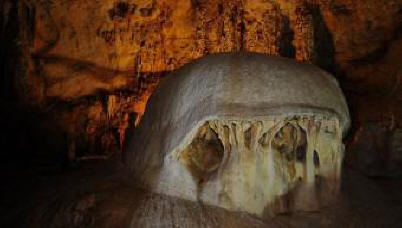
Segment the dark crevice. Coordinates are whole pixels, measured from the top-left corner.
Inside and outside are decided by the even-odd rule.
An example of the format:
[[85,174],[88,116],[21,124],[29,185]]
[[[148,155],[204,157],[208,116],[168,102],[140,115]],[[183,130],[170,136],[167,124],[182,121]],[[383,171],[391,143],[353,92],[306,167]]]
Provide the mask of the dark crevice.
[[380,60],[388,53],[389,47],[389,42],[385,42],[382,44],[376,49],[371,52],[370,52],[364,56],[357,59],[351,60],[350,62],[354,64],[365,64],[373,62],[376,62]]
[[[18,13],[17,2],[9,4],[13,4],[12,5],[8,15],[8,19],[5,25],[5,21],[1,21],[0,40],[1,45],[0,52],[0,85],[1,87],[0,98],[9,101],[17,101],[16,86],[17,83],[16,78],[20,71],[18,70],[22,64],[21,55],[21,48],[18,44],[19,37],[20,31],[20,26]],[[2,12],[1,17],[3,19],[7,19],[2,15],[6,12]]]
[[314,38],[314,51],[315,55],[314,61],[316,65],[329,72],[334,73],[336,72],[335,55],[335,51],[333,35],[328,28],[324,19],[321,12],[320,6],[316,4],[307,4],[307,8],[313,16]]
[[304,162],[306,159],[306,145],[300,145],[302,146],[298,146],[296,150],[296,158],[298,162]]
[[284,28],[283,30],[281,39],[277,42],[279,42],[279,50],[280,56],[294,59],[296,53],[295,48],[292,42],[293,42],[294,38],[294,31],[291,29],[290,24],[289,18],[285,16],[283,16],[284,20],[283,24]]
[[[109,17],[112,20],[116,19],[120,19],[125,18],[128,13],[129,13],[129,9],[130,5],[126,2],[117,2],[119,3],[115,3],[114,7],[108,11]],[[133,9],[135,9],[135,5],[133,5]]]
[[248,128],[244,133],[244,140],[246,148],[249,149],[251,148],[251,136],[252,138],[251,129],[252,127]]
[[220,3],[218,5],[218,14],[221,15],[223,14],[223,5],[224,4]]
[[314,164],[316,168],[319,168],[320,166],[320,161],[319,156],[317,152],[317,151],[314,150],[313,157]]
[[240,45],[239,49],[240,51],[244,50],[244,45],[245,29],[245,25],[243,19],[242,22],[240,24],[240,35],[241,33],[240,41]]

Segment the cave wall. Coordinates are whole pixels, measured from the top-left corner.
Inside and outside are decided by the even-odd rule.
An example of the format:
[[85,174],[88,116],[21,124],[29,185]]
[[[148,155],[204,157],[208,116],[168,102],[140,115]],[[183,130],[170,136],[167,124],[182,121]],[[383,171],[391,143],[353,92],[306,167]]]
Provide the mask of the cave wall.
[[[2,49],[2,101],[12,101],[23,108],[12,108],[9,115],[20,127],[38,129],[53,137],[57,135],[66,151],[81,156],[88,154],[102,155],[111,154],[123,145],[125,129],[132,127],[138,122],[145,108],[146,101],[162,78],[169,78],[169,73],[183,65],[210,53],[241,51],[257,52],[293,58],[299,61],[315,64],[332,73],[339,79],[348,99],[353,119],[353,128],[347,141],[355,151],[365,147],[374,158],[362,164],[361,154],[350,152],[347,156],[347,162],[364,170],[383,169],[382,165],[376,164],[381,160],[388,161],[399,155],[401,148],[393,145],[400,140],[402,98],[400,61],[402,57],[402,37],[400,33],[402,21],[402,0],[245,0],[179,0],[175,1],[161,0],[100,0],[80,1],[54,0],[5,0],[0,5],[0,29]],[[26,112],[32,116],[42,116],[22,124],[21,118],[26,120]],[[372,147],[366,143],[379,138],[378,134],[385,138]],[[23,113],[20,117],[13,116],[14,112]],[[48,151],[58,150],[50,145]],[[43,151],[39,144],[36,151]],[[32,138],[29,133],[25,138]]]

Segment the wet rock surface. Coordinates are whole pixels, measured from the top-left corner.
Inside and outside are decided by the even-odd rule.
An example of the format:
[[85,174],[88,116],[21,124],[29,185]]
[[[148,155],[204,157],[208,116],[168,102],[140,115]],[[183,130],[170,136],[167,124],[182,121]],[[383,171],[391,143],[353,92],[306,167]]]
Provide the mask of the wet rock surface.
[[401,180],[392,180],[370,179],[352,170],[345,170],[342,180],[341,197],[336,203],[318,212],[293,213],[280,215],[272,219],[262,220],[245,213],[230,212],[220,208],[158,194],[147,193],[140,186],[133,184],[131,180],[125,178],[118,164],[97,162],[95,163],[83,163],[72,170],[61,172],[52,167],[37,169],[19,167],[20,173],[16,175],[15,168],[2,166],[2,184],[0,188],[1,193],[0,224],[4,227],[304,227],[402,227],[402,221],[400,214],[402,210],[402,198],[399,193],[402,185]]

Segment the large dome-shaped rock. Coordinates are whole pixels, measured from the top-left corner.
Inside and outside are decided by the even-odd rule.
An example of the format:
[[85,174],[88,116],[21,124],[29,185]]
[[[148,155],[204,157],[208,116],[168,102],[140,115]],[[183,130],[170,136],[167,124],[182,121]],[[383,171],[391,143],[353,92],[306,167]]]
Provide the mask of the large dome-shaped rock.
[[152,191],[221,207],[235,211],[244,211],[261,216],[296,210],[313,210],[331,201],[339,189],[341,166],[344,148],[342,142],[342,136],[347,130],[350,123],[347,104],[336,80],[329,74],[312,65],[300,64],[288,59],[248,53],[210,55],[186,66],[164,80],[149,100],[145,114],[130,143],[128,150],[129,156],[127,161],[137,179]]

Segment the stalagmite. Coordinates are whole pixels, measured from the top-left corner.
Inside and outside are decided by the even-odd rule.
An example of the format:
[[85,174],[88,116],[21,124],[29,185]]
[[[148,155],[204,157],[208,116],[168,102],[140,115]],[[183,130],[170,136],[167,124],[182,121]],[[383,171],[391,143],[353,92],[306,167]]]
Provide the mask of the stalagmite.
[[283,58],[247,53],[209,55],[208,56],[184,67],[162,84],[151,97],[142,120],[132,139],[129,149],[131,156],[128,161],[138,181],[154,192],[224,208],[233,211],[245,212],[262,217],[269,217],[278,213],[302,210],[307,211],[314,210],[331,202],[337,195],[339,188],[343,150],[342,137],[350,125],[348,109],[343,95],[335,79],[330,75],[311,65],[297,63]]

